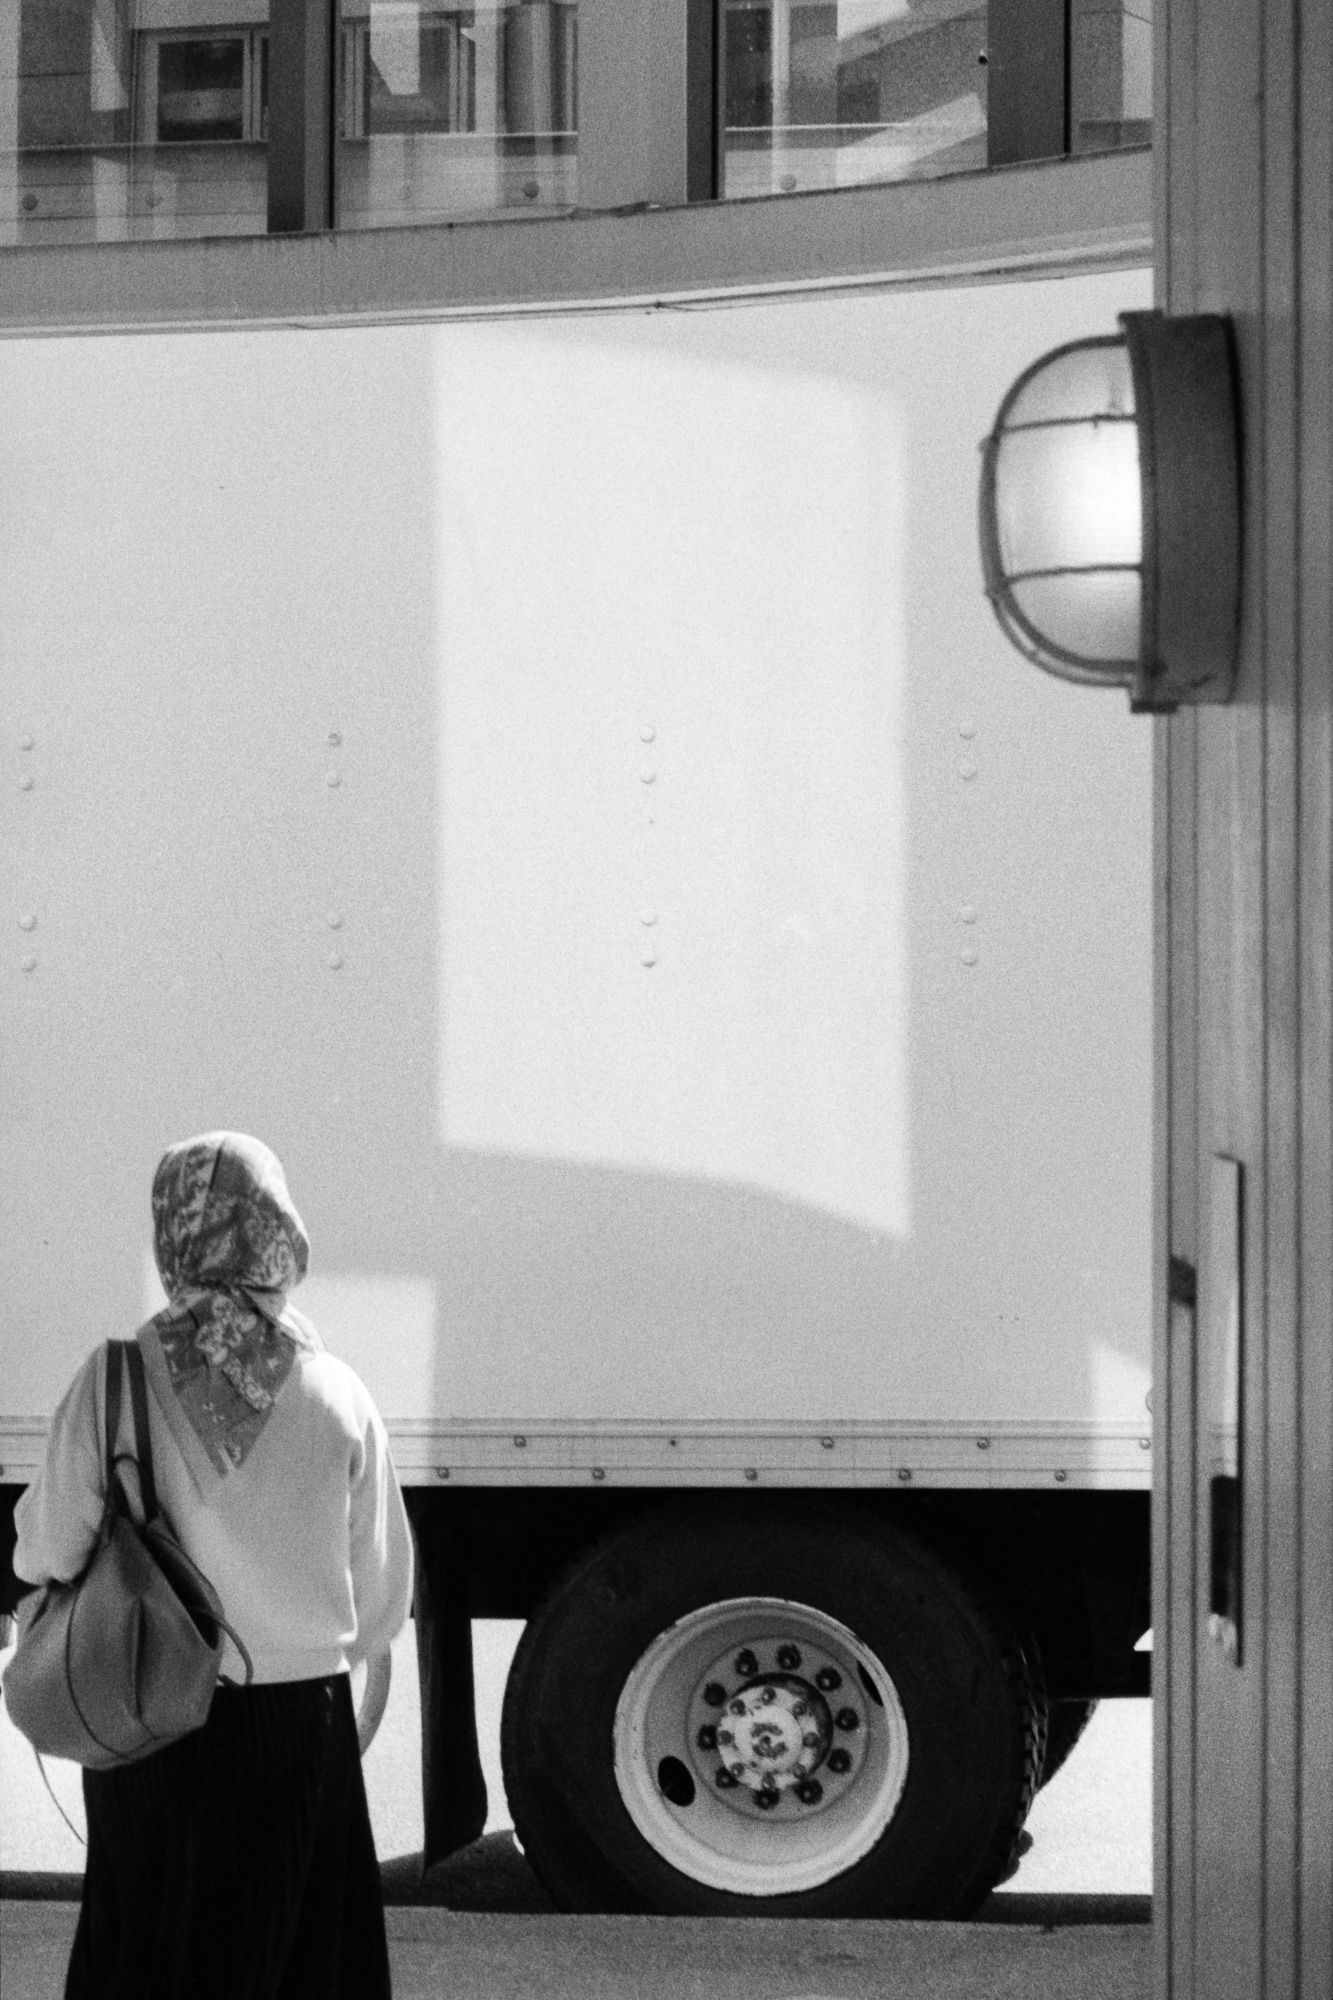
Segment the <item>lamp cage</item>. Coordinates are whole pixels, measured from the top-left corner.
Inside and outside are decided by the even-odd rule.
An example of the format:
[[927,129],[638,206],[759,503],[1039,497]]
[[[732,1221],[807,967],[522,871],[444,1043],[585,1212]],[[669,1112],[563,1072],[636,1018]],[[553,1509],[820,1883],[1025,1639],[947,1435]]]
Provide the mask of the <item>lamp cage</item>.
[[1121,314],[1121,333],[1072,342],[1039,358],[1010,386],[982,448],[980,541],[985,590],[1004,633],[1021,653],[1050,673],[1079,684],[1127,688],[1135,711],[1169,712],[1183,702],[1226,701],[1234,685],[1238,637],[1241,539],[1239,432],[1233,340],[1229,321],[1217,314],[1170,320],[1157,311]]

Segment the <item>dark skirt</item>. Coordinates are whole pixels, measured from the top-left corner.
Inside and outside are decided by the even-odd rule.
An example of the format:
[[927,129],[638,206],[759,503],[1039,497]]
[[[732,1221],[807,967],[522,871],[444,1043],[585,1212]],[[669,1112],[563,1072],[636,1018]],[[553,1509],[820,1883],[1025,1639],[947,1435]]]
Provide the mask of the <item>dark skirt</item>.
[[83,1773],[88,1845],[82,1904],[67,1977],[66,2000],[387,2000],[391,1990],[380,1881],[363,1783],[348,1676],[218,1690],[205,1728],[140,1762],[111,1771]]

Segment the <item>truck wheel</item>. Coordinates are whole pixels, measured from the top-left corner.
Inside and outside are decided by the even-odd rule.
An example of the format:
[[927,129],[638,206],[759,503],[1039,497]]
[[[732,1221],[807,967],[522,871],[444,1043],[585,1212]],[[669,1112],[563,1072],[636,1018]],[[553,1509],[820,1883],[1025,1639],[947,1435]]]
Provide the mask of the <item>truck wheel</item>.
[[1071,1699],[1061,1698],[1050,1701],[1048,1714],[1046,1743],[1039,1784],[1044,1787],[1063,1765],[1080,1739],[1098,1705],[1096,1699]]
[[501,1725],[507,1795],[523,1850],[558,1907],[583,1911],[789,1915],[963,1916],[980,1902],[1007,1867],[1035,1789],[1041,1751],[1041,1710],[1023,1650],[1011,1630],[925,1547],[851,1512],[792,1507],[656,1517],[612,1536],[562,1578],[526,1629],[511,1670]]

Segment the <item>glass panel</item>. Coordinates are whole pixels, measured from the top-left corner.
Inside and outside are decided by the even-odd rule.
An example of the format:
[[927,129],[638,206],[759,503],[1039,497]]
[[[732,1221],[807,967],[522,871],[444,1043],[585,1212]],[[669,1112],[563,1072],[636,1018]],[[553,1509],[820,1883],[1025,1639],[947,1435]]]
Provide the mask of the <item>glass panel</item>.
[[466,6],[443,0],[345,0],[342,13],[339,218],[343,227],[385,226],[510,211],[526,212],[572,205],[577,195],[577,0],[513,0],[513,4]]
[[1147,145],[1151,142],[1153,49],[1152,0],[1072,0],[1070,23],[1071,150],[1075,153]]
[[720,0],[724,113],[722,194],[734,198],[942,174],[986,166],[986,7],[971,0],[829,0],[829,4],[804,4],[804,0]]
[[9,244],[104,241],[264,232],[267,219],[266,125],[268,0],[223,0],[215,11],[194,0],[0,0],[0,240]]
[[995,485],[1001,560],[1006,575],[1032,570],[1139,563],[1142,550],[1141,496],[1137,426],[1129,421],[1041,428],[1005,436],[997,455]]
[[1024,580],[1013,587],[1013,600],[1045,639],[1087,660],[1136,661],[1138,656],[1141,626],[1141,579],[1137,570]]
[[164,41],[158,50],[157,137],[160,144],[208,140],[243,140],[244,135],[244,39],[237,36],[216,39],[186,38]]
[[1035,370],[1005,415],[1006,427],[1068,417],[1123,416],[1135,413],[1134,387],[1125,339],[1117,337],[1103,341],[1079,343]]

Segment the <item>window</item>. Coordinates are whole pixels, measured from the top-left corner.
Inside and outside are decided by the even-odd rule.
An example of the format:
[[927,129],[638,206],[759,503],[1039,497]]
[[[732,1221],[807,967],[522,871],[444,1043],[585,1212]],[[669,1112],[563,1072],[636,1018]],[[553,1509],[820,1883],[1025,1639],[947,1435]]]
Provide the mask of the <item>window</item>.
[[1151,0],[1073,0],[1070,28],[1070,151],[1085,152],[1148,144],[1151,138],[1153,17]]
[[[581,200],[578,0],[340,0],[341,14],[293,0],[245,0],[0,0],[0,74],[9,77],[10,111],[0,122],[8,157],[0,183],[0,241],[26,243],[373,227],[562,211]],[[1147,144],[1151,134],[1152,0],[654,0],[651,17],[630,5],[599,10],[596,74],[586,66],[583,196],[606,208],[625,202],[736,199],[952,174],[1025,160]],[[657,36],[645,96],[626,95],[620,79],[644,77],[645,20]],[[654,89],[668,112],[647,135]]]
[[268,35],[262,31],[251,31],[227,36],[146,33],[139,36],[136,97],[140,113],[139,139],[146,145],[262,142],[266,136]]
[[0,69],[11,78],[11,148],[0,185],[0,239],[9,243],[89,242],[261,232],[267,227],[266,105],[268,0],[218,0],[222,19],[191,26],[203,11],[196,0],[82,0],[82,4],[54,6],[47,0],[0,0]]
[[987,9],[968,0],[849,0],[805,5],[799,0],[722,0],[723,128],[721,194],[741,197],[898,179],[984,167],[987,159]]
[[412,0],[360,0],[363,16],[356,19],[347,0],[342,37],[341,140],[339,151],[339,220],[344,227],[360,227],[571,205],[577,194],[577,17],[575,0],[517,0],[516,4],[464,7]]

